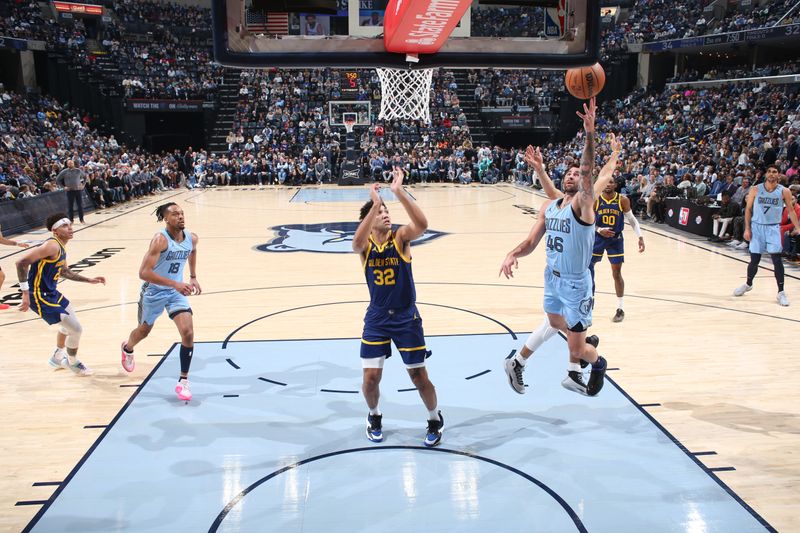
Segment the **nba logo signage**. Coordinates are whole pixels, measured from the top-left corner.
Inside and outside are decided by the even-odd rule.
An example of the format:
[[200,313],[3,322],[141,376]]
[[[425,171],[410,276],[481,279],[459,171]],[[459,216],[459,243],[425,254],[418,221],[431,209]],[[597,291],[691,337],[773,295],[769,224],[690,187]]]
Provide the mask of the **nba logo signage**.
[[564,36],[566,32],[568,16],[569,0],[558,0],[558,6],[554,8],[547,8],[545,12],[545,34],[546,38],[560,38]]
[[689,208],[682,207],[680,210],[679,217],[679,224],[684,226],[688,225],[689,215]]

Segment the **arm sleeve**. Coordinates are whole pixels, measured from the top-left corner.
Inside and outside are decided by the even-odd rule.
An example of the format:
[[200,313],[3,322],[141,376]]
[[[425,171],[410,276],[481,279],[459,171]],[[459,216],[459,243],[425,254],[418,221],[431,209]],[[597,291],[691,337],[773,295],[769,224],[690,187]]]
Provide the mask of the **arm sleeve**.
[[642,237],[642,233],[638,221],[631,210],[624,213],[624,215],[626,220],[631,226],[634,232],[637,237]]

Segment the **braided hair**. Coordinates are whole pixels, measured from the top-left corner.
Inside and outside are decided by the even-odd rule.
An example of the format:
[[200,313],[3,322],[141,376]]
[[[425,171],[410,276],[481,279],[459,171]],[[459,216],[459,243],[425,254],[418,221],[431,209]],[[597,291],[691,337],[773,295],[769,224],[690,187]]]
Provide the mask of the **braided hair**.
[[175,202],[168,202],[157,207],[157,208],[154,212],[159,222],[163,221],[168,210],[170,206],[177,205]]

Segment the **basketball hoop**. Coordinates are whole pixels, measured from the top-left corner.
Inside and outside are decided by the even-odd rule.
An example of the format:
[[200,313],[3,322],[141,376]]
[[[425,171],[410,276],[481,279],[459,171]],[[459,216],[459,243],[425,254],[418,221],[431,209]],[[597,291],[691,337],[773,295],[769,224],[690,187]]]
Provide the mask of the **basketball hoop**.
[[383,68],[376,68],[381,84],[381,109],[378,118],[388,120],[398,119],[421,120],[427,123],[431,123],[430,112],[430,93],[434,69],[418,69],[414,70]]
[[356,122],[354,119],[349,119],[349,118],[344,120],[344,124],[347,133],[352,133]]

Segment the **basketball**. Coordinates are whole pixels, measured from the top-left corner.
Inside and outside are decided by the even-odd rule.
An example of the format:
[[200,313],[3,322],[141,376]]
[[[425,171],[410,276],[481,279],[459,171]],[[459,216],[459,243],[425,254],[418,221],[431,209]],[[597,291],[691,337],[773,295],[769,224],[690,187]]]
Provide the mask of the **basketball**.
[[599,63],[595,63],[593,66],[568,69],[565,76],[565,85],[570,94],[579,99],[583,100],[587,100],[599,94],[604,87],[605,79],[605,74],[603,68]]

